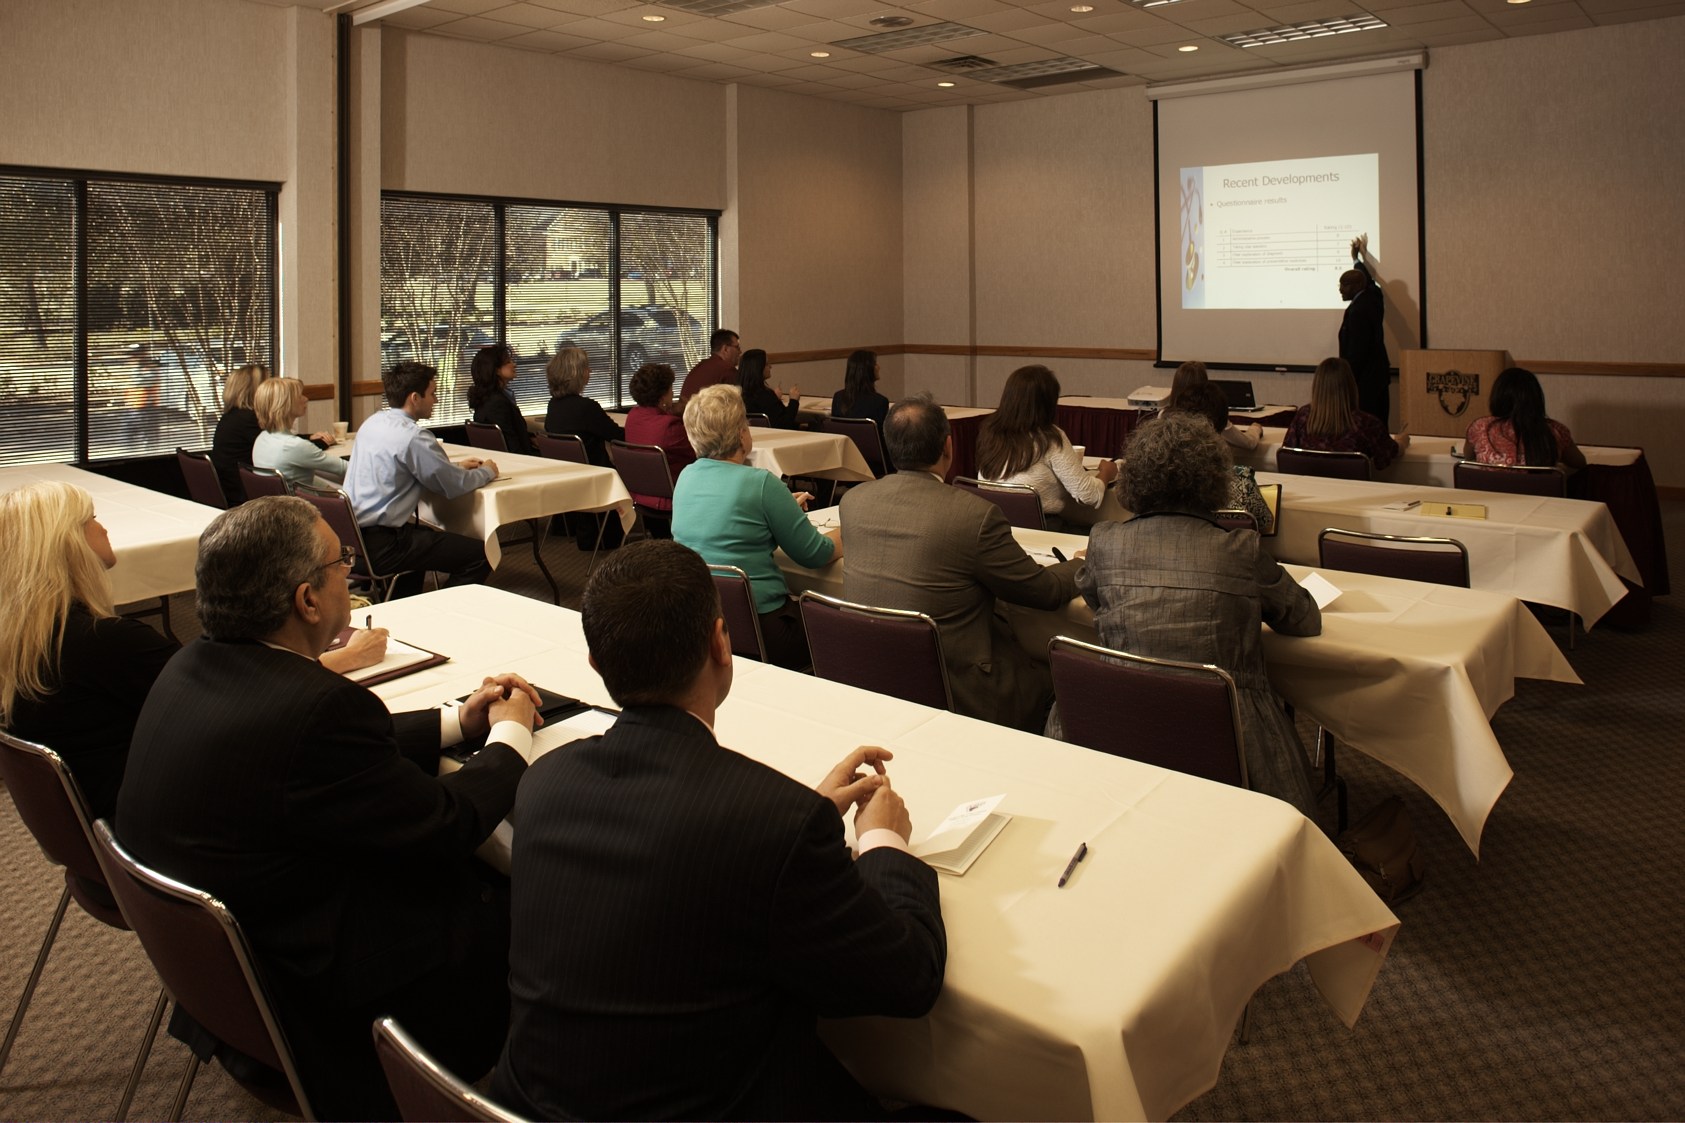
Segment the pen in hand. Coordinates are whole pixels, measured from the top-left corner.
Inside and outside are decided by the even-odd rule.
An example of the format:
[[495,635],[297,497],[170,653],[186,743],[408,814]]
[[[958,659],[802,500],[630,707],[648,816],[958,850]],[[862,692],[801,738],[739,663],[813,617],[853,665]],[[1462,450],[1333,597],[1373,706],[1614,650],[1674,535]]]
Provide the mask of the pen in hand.
[[365,624],[366,629],[372,629],[373,626],[372,621],[372,612],[371,614],[366,615]]
[[1057,883],[1058,888],[1065,887],[1079,863],[1085,859],[1088,851],[1085,841],[1079,847],[1068,863]]
[[1068,561],[1066,557],[1058,547],[1054,546],[1049,548],[1053,556],[1060,562]]

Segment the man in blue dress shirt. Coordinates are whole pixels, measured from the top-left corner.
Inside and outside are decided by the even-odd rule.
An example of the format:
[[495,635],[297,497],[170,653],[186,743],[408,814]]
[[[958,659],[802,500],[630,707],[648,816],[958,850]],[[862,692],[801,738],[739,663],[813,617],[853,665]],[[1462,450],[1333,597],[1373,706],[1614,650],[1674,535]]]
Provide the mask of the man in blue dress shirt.
[[375,572],[406,571],[393,590],[396,597],[420,593],[427,570],[447,573],[447,586],[483,583],[491,571],[481,541],[429,527],[413,520],[423,489],[454,499],[489,483],[499,474],[495,461],[470,458],[457,465],[449,461],[437,438],[417,424],[431,417],[436,404],[436,368],[420,363],[402,362],[383,374],[384,393],[389,407],[370,417],[358,431],[345,484]]

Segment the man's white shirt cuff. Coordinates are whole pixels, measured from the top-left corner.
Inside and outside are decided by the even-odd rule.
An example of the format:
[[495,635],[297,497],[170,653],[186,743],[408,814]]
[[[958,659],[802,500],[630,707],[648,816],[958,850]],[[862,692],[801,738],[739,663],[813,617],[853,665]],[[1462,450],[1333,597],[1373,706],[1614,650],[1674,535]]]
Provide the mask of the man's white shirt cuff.
[[857,838],[857,851],[861,856],[870,850],[882,847],[891,847],[905,852],[909,850],[908,843],[895,830],[888,828],[878,828],[867,831]]

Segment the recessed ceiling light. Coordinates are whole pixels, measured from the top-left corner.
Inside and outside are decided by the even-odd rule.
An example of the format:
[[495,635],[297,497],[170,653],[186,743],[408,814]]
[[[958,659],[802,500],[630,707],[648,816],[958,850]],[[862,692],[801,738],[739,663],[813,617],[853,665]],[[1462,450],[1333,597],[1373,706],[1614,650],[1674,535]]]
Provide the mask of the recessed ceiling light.
[[1178,47],[1178,51],[1185,53],[1189,53],[1197,51],[1200,48],[1196,45],[1185,45]]
[[914,20],[909,16],[887,15],[874,18],[868,21],[871,26],[886,28],[896,28],[910,26]]
[[653,14],[647,14],[641,17],[645,21],[655,23],[664,22],[666,18],[665,16]]
[[1070,12],[1081,14],[1094,11],[1093,5],[1083,4],[1079,4],[1071,7]]
[[952,81],[938,81],[937,86],[944,88],[952,88],[957,84]]
[[810,57],[822,59],[830,57],[830,52],[826,51],[814,51],[810,53]]
[[1510,4],[1524,4],[1530,2],[1530,0],[1506,0]]

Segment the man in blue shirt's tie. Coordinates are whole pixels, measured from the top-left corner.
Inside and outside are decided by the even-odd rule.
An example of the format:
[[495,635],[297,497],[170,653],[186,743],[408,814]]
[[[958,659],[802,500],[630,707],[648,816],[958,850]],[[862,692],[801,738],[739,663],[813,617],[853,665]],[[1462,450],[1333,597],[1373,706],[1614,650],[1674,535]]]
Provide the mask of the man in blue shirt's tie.
[[491,571],[481,541],[442,531],[412,520],[424,489],[454,499],[493,481],[499,472],[493,460],[467,459],[460,466],[451,462],[435,437],[417,424],[431,417],[436,404],[436,368],[418,362],[402,362],[383,374],[384,395],[390,407],[370,417],[358,431],[345,484],[375,573],[406,572],[394,588],[395,597],[420,593],[427,570],[447,573],[446,586],[483,583]]

